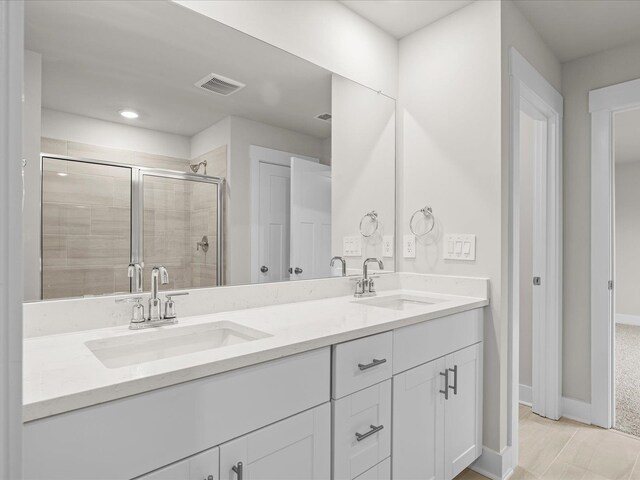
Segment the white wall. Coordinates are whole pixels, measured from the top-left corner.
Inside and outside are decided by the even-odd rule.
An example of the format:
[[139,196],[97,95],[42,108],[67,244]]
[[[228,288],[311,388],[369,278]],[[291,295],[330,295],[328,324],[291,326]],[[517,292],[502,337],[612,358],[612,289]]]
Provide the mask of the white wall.
[[[333,75],[332,82],[332,213],[332,255],[343,256],[343,236],[360,236],[359,225],[363,215],[373,210],[378,213],[379,231],[369,238],[362,238],[362,257],[346,257],[347,268],[361,272],[363,259],[371,257],[383,258],[382,239],[382,235],[394,235],[395,223],[395,181],[396,101],[363,86],[337,75]],[[384,269],[394,271],[394,258],[384,258]]]
[[563,388],[564,395],[590,403],[591,378],[590,365],[590,233],[590,116],[588,110],[588,94],[590,90],[640,78],[640,41],[562,64],[562,93],[564,97],[564,219],[564,265]]
[[83,116],[47,109],[42,109],[42,136],[45,137],[112,148],[187,159],[190,158],[190,139],[184,136],[90,118]]
[[[400,71],[398,120],[399,132],[399,179],[398,238],[408,232],[408,220],[415,210],[430,204],[438,221],[438,232],[417,245],[417,259],[399,259],[399,270],[465,276],[481,276],[490,278],[491,304],[486,310],[484,368],[484,444],[498,452],[506,443],[506,349],[502,337],[506,337],[506,322],[501,313],[501,220],[501,69],[500,4],[497,0],[474,3],[401,40],[399,64]],[[444,261],[442,235],[446,233],[471,233],[477,235],[477,260],[473,262]]]
[[184,0],[176,2],[309,61],[338,74],[396,98],[398,77],[398,59],[397,40],[336,1],[311,0],[294,2],[285,0],[219,1]]
[[41,102],[42,58],[40,54],[25,49],[24,56],[24,92],[23,115],[23,158],[27,161],[24,173],[24,188],[25,192],[23,214],[23,227],[24,301],[31,301],[41,299],[40,255],[41,251],[41,222],[40,216],[41,194],[40,141],[41,131]]
[[190,154],[188,158],[193,159],[224,145],[228,145],[230,142],[230,117],[225,117],[225,118],[196,134],[191,137],[190,142]]
[[519,358],[520,385],[532,386],[532,310],[533,294],[532,287],[533,267],[533,187],[535,132],[536,124],[532,118],[521,112],[520,119],[520,219],[520,335],[519,343],[520,347]]
[[255,145],[312,157],[320,158],[323,152],[322,140],[311,136],[239,117],[231,116],[230,121],[231,138],[229,152],[229,166],[227,184],[229,202],[227,211],[229,215],[229,239],[227,247],[227,253],[229,261],[228,268],[227,283],[232,285],[250,283],[251,251],[251,192],[250,169],[250,146]]
[[639,161],[631,163],[616,163],[615,168],[615,253],[616,259],[615,268],[616,302],[615,309],[616,315],[620,314],[640,317],[640,249],[638,248],[640,235],[640,152],[638,152]]

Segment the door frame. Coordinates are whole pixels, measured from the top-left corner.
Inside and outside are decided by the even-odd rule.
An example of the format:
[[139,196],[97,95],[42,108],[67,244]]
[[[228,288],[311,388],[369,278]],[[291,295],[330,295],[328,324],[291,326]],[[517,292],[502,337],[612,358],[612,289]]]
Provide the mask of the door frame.
[[[543,391],[539,393],[546,417],[557,419],[561,416],[562,374],[562,134],[563,98],[553,87],[515,48],[511,47],[509,53],[510,93],[509,171],[508,234],[508,311],[509,331],[508,418],[508,446],[512,449],[511,458],[512,466],[517,465],[518,457],[519,370],[520,258],[520,224],[519,220],[520,186],[520,112],[526,107],[532,107],[547,119],[547,145],[538,145],[537,149],[546,148],[546,178],[538,179],[546,188],[546,237],[543,249],[546,259],[536,276],[541,276],[546,302],[543,318],[533,335],[533,349],[534,381]],[[539,169],[539,174],[544,176],[544,169]]]
[[615,306],[614,271],[614,196],[614,168],[613,117],[614,113],[640,107],[640,79],[629,81],[589,91],[589,110],[591,117],[591,282],[590,290],[591,296],[591,423],[606,428],[612,428],[615,421],[615,351],[614,347],[615,335],[614,310]]
[[260,199],[259,195],[260,191],[260,163],[269,163],[291,168],[291,157],[298,158],[318,163],[320,162],[319,158],[312,157],[250,144],[250,220],[251,248],[250,255],[251,283],[260,283],[258,272],[259,266],[259,233],[260,227],[259,223]]
[[0,399],[0,455],[0,478],[22,478],[22,304],[23,300],[22,237],[22,202],[23,198],[22,155],[22,102],[24,55],[24,2],[0,1],[0,82],[3,86],[0,90],[0,296],[0,309],[4,321],[0,322]]

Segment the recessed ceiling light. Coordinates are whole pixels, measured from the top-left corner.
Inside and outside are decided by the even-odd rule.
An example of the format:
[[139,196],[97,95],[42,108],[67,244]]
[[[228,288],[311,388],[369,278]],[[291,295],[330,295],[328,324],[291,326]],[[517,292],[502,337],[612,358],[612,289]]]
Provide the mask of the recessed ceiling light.
[[119,111],[120,115],[125,118],[130,119],[135,119],[139,117],[138,113],[132,110],[126,109],[124,109]]

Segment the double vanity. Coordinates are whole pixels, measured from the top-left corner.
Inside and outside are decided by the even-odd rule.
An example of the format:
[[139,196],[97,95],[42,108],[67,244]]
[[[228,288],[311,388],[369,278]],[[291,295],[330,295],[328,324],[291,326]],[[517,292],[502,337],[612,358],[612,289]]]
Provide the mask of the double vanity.
[[[259,299],[265,289],[281,288],[283,304],[265,299],[264,306],[200,315],[182,315],[177,325],[131,331],[127,324],[37,336],[25,340],[25,478],[50,479],[119,479],[142,478],[146,480],[291,479],[452,479],[481,454],[483,309],[487,304],[487,280],[398,273],[380,276],[377,296],[358,299],[345,291],[355,283],[346,278],[307,281],[307,301],[290,303],[285,289],[302,287],[259,285],[229,288],[228,296],[247,294]],[[198,311],[198,300],[193,296],[181,298],[185,310]],[[78,314],[91,299],[74,300]],[[204,289],[194,295],[208,295]]]

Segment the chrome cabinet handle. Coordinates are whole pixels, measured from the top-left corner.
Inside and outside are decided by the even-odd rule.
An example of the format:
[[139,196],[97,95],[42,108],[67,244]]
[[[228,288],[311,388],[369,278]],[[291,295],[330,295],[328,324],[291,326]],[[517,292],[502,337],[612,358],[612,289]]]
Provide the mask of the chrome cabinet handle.
[[243,480],[243,464],[242,462],[238,462],[237,465],[233,466],[232,469],[236,474],[237,478],[237,480]]
[[449,369],[446,369],[445,372],[440,372],[440,375],[445,377],[445,389],[443,390],[439,390],[439,392],[444,394],[445,398],[445,400],[448,400],[449,396]]
[[363,440],[368,437],[382,430],[385,427],[382,425],[377,426],[371,425],[370,424],[370,429],[367,433],[361,434],[357,432],[355,433],[356,439],[358,442]]
[[296,274],[300,274],[304,272],[303,271],[301,268],[297,267],[294,269],[294,273]]
[[455,396],[456,394],[457,396],[458,376],[458,367],[456,364],[453,369],[450,368],[447,370],[453,372],[454,376],[454,385],[452,386],[448,386],[448,388],[453,390]]
[[263,265],[262,267],[261,265],[260,271],[263,273],[267,273],[269,269],[268,268],[268,267]]
[[359,363],[358,368],[362,371],[375,367],[382,364],[386,363],[386,358],[382,358],[384,359],[373,359],[372,363],[367,364],[363,364]]

